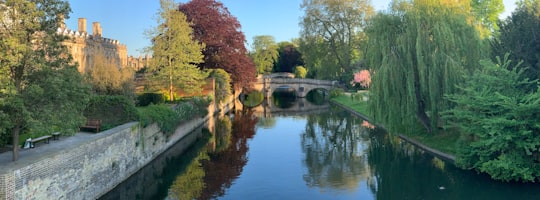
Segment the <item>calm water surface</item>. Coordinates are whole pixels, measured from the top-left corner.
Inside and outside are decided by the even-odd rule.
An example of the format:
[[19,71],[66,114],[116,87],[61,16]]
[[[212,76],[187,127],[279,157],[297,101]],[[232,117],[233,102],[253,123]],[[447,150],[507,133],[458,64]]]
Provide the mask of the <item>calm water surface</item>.
[[269,110],[264,114],[251,110],[238,111],[215,120],[215,125],[207,130],[198,130],[166,152],[149,165],[112,191],[105,195],[101,199],[254,199],[258,200],[273,199],[479,199],[540,199],[540,184],[497,183],[482,175],[457,169],[451,165],[417,149],[351,115],[347,112],[336,107],[325,105],[321,109],[310,114],[294,111],[289,117],[281,111],[273,116]]

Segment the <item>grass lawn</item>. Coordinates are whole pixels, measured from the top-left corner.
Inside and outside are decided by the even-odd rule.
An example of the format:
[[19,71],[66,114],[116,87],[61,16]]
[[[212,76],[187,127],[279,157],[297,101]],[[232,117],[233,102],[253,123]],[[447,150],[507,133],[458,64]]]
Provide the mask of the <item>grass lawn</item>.
[[367,113],[367,108],[368,106],[366,101],[362,101],[352,100],[354,99],[350,96],[344,95],[340,95],[340,96],[332,98],[332,100],[334,100],[339,103],[349,108],[365,115],[368,116]]
[[[428,134],[422,130],[420,130],[413,133],[400,133],[425,145],[431,148],[436,149],[442,152],[449,154],[456,155],[456,144],[459,138],[459,134],[455,133],[449,133],[442,131],[438,134]],[[353,99],[351,96],[345,95],[340,95],[331,99],[349,108],[365,115],[369,117],[369,113],[367,112],[368,104],[366,101],[358,100]]]

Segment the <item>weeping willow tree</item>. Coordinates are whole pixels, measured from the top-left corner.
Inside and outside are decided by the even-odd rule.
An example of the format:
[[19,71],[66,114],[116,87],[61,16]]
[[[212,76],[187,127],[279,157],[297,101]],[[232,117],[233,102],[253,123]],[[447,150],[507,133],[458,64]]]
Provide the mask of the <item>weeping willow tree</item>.
[[484,44],[478,32],[471,23],[473,18],[470,14],[470,4],[459,1],[451,1],[413,0],[411,1],[401,1],[400,5],[385,13],[379,13],[371,22],[366,31],[368,38],[367,63],[373,73],[372,80],[370,107],[370,112],[376,121],[383,124],[391,131],[401,131],[410,132],[420,123],[428,133],[436,132],[440,123],[440,113],[450,107],[449,102],[443,98],[445,94],[454,93],[455,85],[463,81],[463,74],[469,72],[484,55]]

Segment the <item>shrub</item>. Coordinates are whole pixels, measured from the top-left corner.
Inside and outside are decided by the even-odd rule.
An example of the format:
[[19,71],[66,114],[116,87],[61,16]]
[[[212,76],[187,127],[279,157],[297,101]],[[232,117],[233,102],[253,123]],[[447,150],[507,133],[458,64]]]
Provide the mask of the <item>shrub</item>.
[[141,114],[140,115],[140,122],[144,128],[145,127],[153,123],[157,123],[160,129],[165,135],[169,135],[173,133],[180,122],[180,118],[178,114],[168,106],[164,105],[150,105],[146,107],[137,108]]
[[192,97],[194,98],[185,99],[179,102],[176,106],[172,107],[165,105],[150,105],[146,107],[142,107],[138,108],[140,115],[140,121],[143,126],[146,126],[153,123],[157,123],[160,129],[164,134],[168,136],[174,132],[178,125],[183,122],[188,121],[196,117],[205,116],[208,112],[207,108],[212,99],[205,97]]
[[161,104],[165,102],[165,97],[163,94],[159,93],[141,93],[143,94],[139,94],[137,98],[137,106],[147,106],[151,104]]
[[334,98],[340,96],[344,94],[344,90],[340,88],[335,88],[331,90],[330,93],[330,98]]
[[86,118],[101,119],[102,121],[102,130],[110,129],[110,128],[132,121],[137,121],[139,118],[139,114],[135,106],[133,101],[124,96],[97,95],[92,97],[87,107],[84,111],[84,115]]

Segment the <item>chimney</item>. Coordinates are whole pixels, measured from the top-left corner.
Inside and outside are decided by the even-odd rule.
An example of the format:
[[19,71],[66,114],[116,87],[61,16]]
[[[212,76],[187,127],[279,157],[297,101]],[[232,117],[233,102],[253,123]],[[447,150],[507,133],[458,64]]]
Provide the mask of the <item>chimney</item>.
[[85,33],[87,32],[86,25],[86,19],[84,18],[78,18],[78,31],[81,33]]
[[100,36],[100,38],[102,34],[102,30],[99,22],[93,22],[92,30],[92,34],[95,36]]

